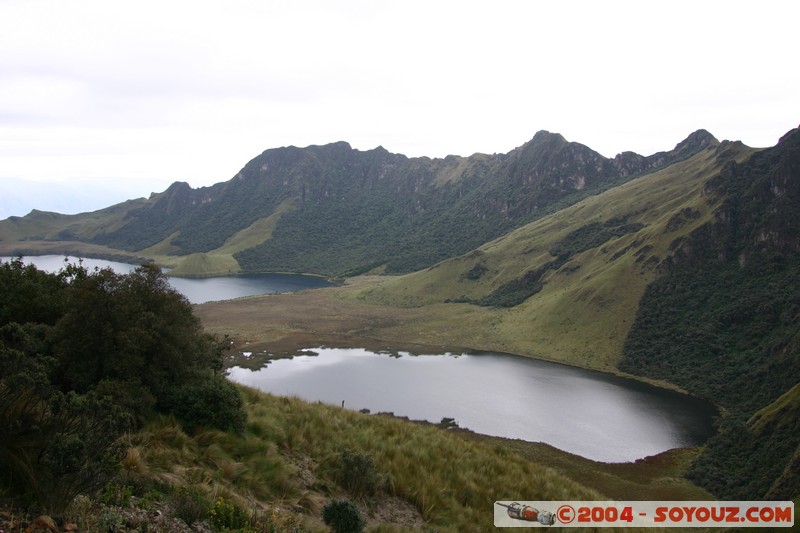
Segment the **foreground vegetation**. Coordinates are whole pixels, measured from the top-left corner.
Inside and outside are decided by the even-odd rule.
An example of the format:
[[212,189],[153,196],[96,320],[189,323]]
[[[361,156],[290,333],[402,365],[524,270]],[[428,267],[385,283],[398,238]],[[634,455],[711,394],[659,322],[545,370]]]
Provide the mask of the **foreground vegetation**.
[[529,494],[546,499],[569,497],[595,498],[600,495],[549,469],[527,461],[502,448],[472,443],[436,428],[419,426],[395,419],[365,415],[338,408],[286,398],[275,398],[250,390],[243,391],[249,413],[247,431],[243,437],[217,432],[202,432],[190,437],[162,422],[147,428],[133,443],[149,479],[180,476],[213,497],[220,495],[242,507],[270,517],[276,506],[307,528],[320,527],[319,518],[326,502],[332,499],[354,499],[373,525],[384,523],[421,528],[425,526],[454,531],[485,530],[491,528],[493,502],[502,494]]
[[709,498],[708,494],[681,478],[693,452],[670,453],[630,465],[606,465],[571,456],[546,446],[486,437],[382,416],[361,414],[336,407],[272,396],[242,387],[248,422],[244,434],[202,429],[187,432],[176,418],[161,414],[122,440],[127,449],[113,478],[97,492],[78,496],[62,513],[63,521],[75,523],[81,531],[106,531],[108,526],[143,531],[183,531],[186,523],[217,531],[329,531],[321,517],[326,506],[333,501],[353,501],[370,531],[492,531],[494,500],[523,496],[532,500],[624,498],[625,493],[654,498]]
[[0,485],[22,505],[38,506],[49,512],[62,512],[77,494],[96,490],[106,484],[124,450],[119,438],[160,414],[174,414],[187,428],[206,427],[242,432],[246,417],[238,391],[223,377],[222,345],[203,332],[187,301],[169,286],[158,268],[142,267],[127,275],[119,275],[107,269],[90,272],[82,266],[69,264],[57,274],[47,274],[17,259],[0,265],[0,425],[5,429],[0,445]]

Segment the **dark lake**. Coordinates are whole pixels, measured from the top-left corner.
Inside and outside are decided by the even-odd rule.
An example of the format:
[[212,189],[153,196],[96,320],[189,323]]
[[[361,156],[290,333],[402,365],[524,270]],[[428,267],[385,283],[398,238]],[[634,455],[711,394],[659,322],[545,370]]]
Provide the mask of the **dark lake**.
[[445,417],[454,418],[460,426],[483,434],[547,443],[560,449],[595,460],[607,462],[628,462],[674,448],[701,444],[714,433],[712,422],[717,410],[710,404],[692,397],[632,380],[592,371],[510,355],[493,353],[426,355],[375,353],[360,349],[313,348],[314,355],[302,355],[287,359],[274,359],[258,371],[235,367],[230,370],[229,379],[278,395],[294,395],[310,401],[319,401],[356,410],[368,409],[372,412],[390,412],[413,419],[439,422]]
[[[196,304],[212,301],[231,299],[246,296],[283,292],[289,292],[303,289],[321,287],[331,284],[321,277],[290,274],[264,274],[262,275],[245,275],[196,278],[185,278],[173,277],[169,278],[170,285],[183,294],[191,303]],[[64,255],[47,255],[45,256],[24,256],[23,262],[36,265],[39,269],[55,273],[64,266]],[[88,269],[109,267],[119,273],[127,273],[135,269],[137,265],[89,258],[83,258],[83,263]],[[77,263],[79,258],[69,256],[70,262]],[[2,257],[2,261],[9,261],[10,257]]]

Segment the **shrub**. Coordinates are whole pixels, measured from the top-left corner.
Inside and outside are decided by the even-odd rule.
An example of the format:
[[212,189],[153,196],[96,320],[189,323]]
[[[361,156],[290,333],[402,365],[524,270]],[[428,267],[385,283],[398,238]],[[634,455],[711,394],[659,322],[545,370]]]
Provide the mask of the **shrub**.
[[369,454],[354,452],[349,450],[345,450],[340,454],[339,461],[339,471],[338,475],[340,484],[346,489],[356,496],[372,494],[376,491],[379,483],[379,477],[372,458]]
[[92,499],[85,495],[78,495],[69,505],[64,512],[64,518],[66,523],[75,523],[78,527],[78,531],[93,531],[97,530],[97,525],[99,518],[99,514]]
[[125,523],[123,515],[117,510],[113,508],[104,508],[100,513],[97,519],[97,524],[98,530],[112,532],[123,531]]
[[131,503],[131,498],[133,494],[133,488],[128,485],[123,485],[115,481],[108,483],[99,496],[99,500],[102,504],[123,507],[128,507]]
[[[175,412],[190,428],[201,426],[243,432],[246,417],[238,390],[221,375],[224,344],[204,333],[187,300],[169,286],[166,278],[157,267],[142,267],[124,276],[105,268],[91,273],[82,266],[68,265],[58,274],[47,274],[16,260],[0,264],[0,494],[13,495],[26,505],[38,505],[51,514],[62,512],[77,494],[94,494],[112,478],[125,452],[119,437],[159,412]],[[211,502],[203,502],[203,514],[207,512]],[[125,494],[111,495],[106,496],[125,499]]]
[[334,533],[358,533],[364,530],[366,523],[360,512],[354,502],[350,500],[334,500],[325,505],[322,515],[324,523],[333,529]]
[[220,375],[211,375],[196,379],[177,388],[169,402],[170,411],[182,421],[187,430],[193,431],[200,427],[234,431],[241,434],[244,430],[246,422],[246,414],[241,397],[235,386]]
[[192,486],[181,486],[171,494],[170,501],[174,516],[181,519],[189,526],[204,519],[208,516],[210,503],[209,499],[205,492],[198,487]]
[[[0,477],[0,485],[29,503],[39,503],[47,512],[56,513],[63,511],[78,493],[91,493],[104,485],[114,474],[124,451],[117,439],[128,429],[127,418],[120,408],[93,394],[79,395],[74,393],[64,394],[53,389],[35,373],[9,372],[0,379],[0,425],[4,433],[0,443],[0,464],[4,465]],[[10,367],[0,363],[0,376]],[[0,356],[8,354],[0,345]]]
[[249,525],[249,517],[246,511],[234,502],[225,500],[223,497],[218,497],[210,511],[210,515],[212,524],[216,529],[223,530],[228,530],[241,529]]

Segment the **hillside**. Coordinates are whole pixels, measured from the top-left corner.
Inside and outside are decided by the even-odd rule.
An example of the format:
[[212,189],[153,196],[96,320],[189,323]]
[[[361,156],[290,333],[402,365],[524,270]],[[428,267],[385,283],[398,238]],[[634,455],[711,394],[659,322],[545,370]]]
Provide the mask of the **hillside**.
[[[470,339],[486,338],[482,347],[529,354],[604,370],[616,369],[628,331],[636,316],[638,303],[647,285],[658,277],[661,263],[670,255],[670,243],[710,219],[714,207],[703,198],[704,183],[732,161],[744,159],[754,152],[740,143],[725,142],[706,149],[685,160],[603,192],[515,230],[464,255],[409,275],[387,279],[378,285],[352,295],[368,303],[407,307],[446,306],[454,313],[472,314]],[[445,343],[457,345],[461,334],[458,330]],[[484,345],[494,339],[494,345]]]
[[724,142],[689,159],[607,191],[512,232],[465,255],[358,292],[356,297],[368,302],[405,306],[433,306],[463,302],[492,310],[470,324],[477,332],[516,351],[611,371],[619,370],[672,383],[715,402],[728,411],[720,430],[691,472],[692,479],[713,493],[729,499],[760,498],[768,493],[786,498],[798,496],[797,455],[800,445],[800,420],[795,409],[770,409],[772,424],[746,425],[756,411],[766,409],[800,381],[800,153],[800,129],[786,134],[774,148],[755,152],[739,144]]
[[112,206],[95,212],[69,216],[35,211],[24,217],[12,217],[0,223],[0,248],[3,253],[37,253],[44,249],[61,253],[91,246],[96,251],[100,246],[106,253],[153,259],[176,270],[174,274],[205,275],[244,272],[286,271],[346,276],[376,269],[389,273],[411,272],[464,253],[511,230],[637,176],[683,160],[718,141],[701,129],[671,150],[646,157],[626,151],[611,160],[558,134],[541,131],[525,144],[507,154],[452,156],[443,159],[409,158],[378,148],[362,153],[343,142],[305,148],[287,147],[268,150],[249,162],[229,181],[197,189],[178,181],[162,193]]
[[665,274],[648,287],[627,341],[621,368],[637,374],[671,380],[696,394],[712,398],[730,412],[690,475],[711,491],[728,499],[769,495],[786,499],[798,496],[797,455],[800,448],[800,420],[797,409],[797,385],[800,381],[800,158],[800,129],[785,134],[776,147],[757,153],[742,163],[732,163],[706,184],[703,191],[708,203],[718,204],[710,221],[671,243],[671,254],[664,266]]
[[679,387],[716,402],[725,409],[720,432],[693,466],[692,479],[720,498],[759,499],[768,494],[785,499],[797,498],[798,423],[795,386],[800,380],[800,317],[798,221],[800,174],[800,134],[795,129],[772,148],[757,151],[735,142],[714,143],[688,158],[630,180],[514,230],[467,253],[404,276],[359,278],[342,287],[311,294],[283,295],[202,306],[197,310],[207,328],[274,349],[308,346],[313,341],[375,347],[393,345],[463,346],[532,356],[613,372],[620,371]]

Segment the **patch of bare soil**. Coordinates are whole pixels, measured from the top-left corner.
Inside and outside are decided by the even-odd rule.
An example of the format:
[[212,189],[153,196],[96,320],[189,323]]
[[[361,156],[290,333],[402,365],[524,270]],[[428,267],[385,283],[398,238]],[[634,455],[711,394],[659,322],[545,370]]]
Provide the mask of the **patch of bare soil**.
[[364,514],[367,518],[368,530],[383,524],[390,524],[400,527],[406,531],[412,531],[423,530],[425,527],[425,523],[419,510],[409,503],[399,498],[392,496],[384,496],[365,509],[361,509]]

